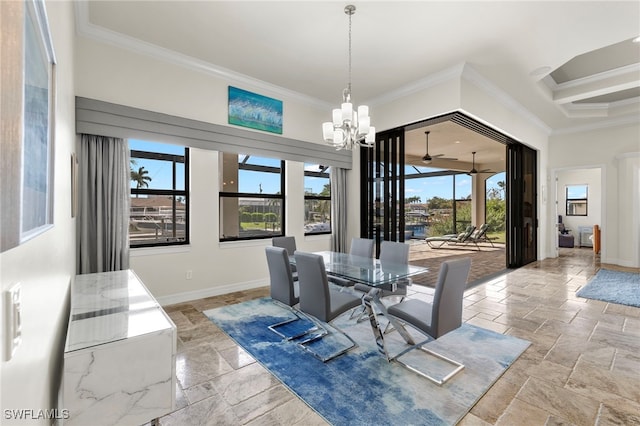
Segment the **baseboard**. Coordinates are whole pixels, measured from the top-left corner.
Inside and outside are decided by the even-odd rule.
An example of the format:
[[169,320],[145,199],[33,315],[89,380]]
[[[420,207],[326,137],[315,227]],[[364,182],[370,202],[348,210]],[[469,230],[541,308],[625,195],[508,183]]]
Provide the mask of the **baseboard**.
[[632,260],[628,260],[614,259],[609,258],[607,259],[601,259],[601,264],[608,264],[620,266],[625,267],[636,268],[640,268],[640,264],[636,263],[635,264]]
[[165,306],[215,296],[246,290],[267,286],[269,285],[268,280],[263,279],[259,280],[237,283],[227,285],[211,287],[206,289],[184,292],[165,296],[157,297],[155,298],[161,306]]

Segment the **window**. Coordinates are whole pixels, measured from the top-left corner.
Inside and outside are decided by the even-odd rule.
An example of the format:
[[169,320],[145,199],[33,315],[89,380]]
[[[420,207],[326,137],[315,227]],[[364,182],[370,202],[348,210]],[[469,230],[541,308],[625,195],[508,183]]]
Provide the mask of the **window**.
[[160,143],[131,140],[129,142],[131,160],[130,164],[131,184],[131,200],[129,225],[130,247],[138,247],[189,244],[189,233],[188,148]]
[[220,204],[220,241],[226,241],[270,238],[284,235],[284,210],[285,184],[284,161],[276,159],[263,158],[244,154],[221,153],[220,158],[221,163]]
[[453,233],[454,228],[453,213],[453,197],[454,173],[438,168],[411,165],[405,167],[405,238],[422,238]]
[[488,232],[491,236],[496,237],[498,242],[504,242],[506,237],[506,172],[501,172],[492,176],[485,181],[485,222],[488,226]]
[[331,190],[329,166],[305,163],[304,168],[304,219],[305,235],[318,234],[326,234],[331,233]]
[[588,185],[566,185],[566,216],[587,216]]
[[468,226],[472,224],[471,215],[472,188],[471,187],[472,181],[471,177],[464,174],[454,175],[454,192],[455,196],[454,211],[454,233],[459,233],[464,231]]

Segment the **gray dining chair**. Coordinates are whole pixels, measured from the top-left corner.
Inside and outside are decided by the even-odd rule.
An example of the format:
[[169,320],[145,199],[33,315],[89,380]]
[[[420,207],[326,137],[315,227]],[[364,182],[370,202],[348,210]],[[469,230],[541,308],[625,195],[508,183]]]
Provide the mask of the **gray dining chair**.
[[[384,267],[385,263],[401,264],[408,265],[409,261],[409,254],[410,248],[409,244],[399,242],[387,241],[383,241],[381,245],[380,258],[379,257],[380,264]],[[404,278],[395,282],[396,290],[391,290],[381,289],[379,296],[381,298],[392,296],[399,296],[402,302],[407,294],[407,287],[412,284],[411,278]],[[353,289],[364,294],[369,293],[373,287],[359,283],[354,285]],[[359,322],[364,320],[364,308],[356,320]],[[385,331],[390,331],[388,327]]]
[[269,329],[285,339],[291,339],[299,337],[307,332],[306,331],[293,335],[287,335],[280,331],[280,328],[286,324],[289,324],[300,319],[299,315],[293,307],[299,303],[299,283],[293,279],[293,275],[291,270],[289,257],[286,249],[279,247],[267,246],[265,249],[270,281],[270,296],[274,301],[287,307],[291,310],[295,317],[269,326]]
[[[293,256],[297,248],[296,243],[295,237],[291,236],[281,236],[277,237],[272,237],[272,246],[284,248],[287,252],[289,256]],[[297,280],[297,273],[296,275],[297,268],[295,265],[291,265],[291,269],[293,273],[294,280]]]
[[324,357],[311,349],[308,344],[332,333],[323,323],[330,323],[340,315],[360,305],[362,300],[355,295],[337,290],[329,287],[323,256],[297,251],[294,256],[298,269],[300,288],[300,298],[299,309],[319,327],[324,331],[320,333],[313,334],[307,339],[302,338],[299,344],[305,349],[324,362],[331,360],[343,354],[357,346],[351,337],[332,325],[332,327],[347,337],[352,344],[344,349],[340,350],[329,356]]
[[296,250],[296,242],[295,237],[291,236],[281,236],[277,237],[272,237],[272,245],[276,247],[281,247],[287,250],[289,256],[293,256]]
[[[372,258],[374,249],[374,240],[370,239],[360,238],[352,238],[349,254],[356,256]],[[340,277],[329,274],[328,276],[329,282],[338,285],[342,287],[350,287],[355,284],[353,281]]]
[[[429,303],[415,299],[410,299],[388,307],[387,314],[398,319],[403,322],[412,326],[432,339],[437,339],[449,332],[460,327],[462,322],[463,298],[471,263],[471,258],[462,259],[443,262],[440,268],[435,290],[433,302]],[[420,349],[432,355],[453,365],[456,369],[439,379],[434,377],[398,359],[408,351],[403,351],[398,357],[392,358],[398,363],[439,385],[443,384],[456,374],[464,369],[464,365],[458,362],[424,347],[422,343],[410,349]]]

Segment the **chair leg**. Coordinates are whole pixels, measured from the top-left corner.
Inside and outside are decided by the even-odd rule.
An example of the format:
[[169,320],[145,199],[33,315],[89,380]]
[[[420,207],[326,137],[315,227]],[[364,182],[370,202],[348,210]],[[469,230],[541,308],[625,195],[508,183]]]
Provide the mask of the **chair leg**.
[[308,347],[309,344],[323,338],[331,333],[324,325],[317,320],[309,316],[308,319],[312,321],[316,326],[322,330],[320,333],[311,335],[311,336],[297,343],[305,350],[324,363],[334,359],[357,347],[357,343],[346,333],[335,326],[332,325],[332,327],[347,338],[351,343],[351,345],[339,351],[334,353],[327,357],[324,357]]
[[[291,307],[275,300],[273,302],[289,310],[295,317],[283,321],[275,324],[269,325],[267,328],[285,340],[292,340],[313,332],[318,329],[314,322],[304,314],[300,313]],[[278,330],[281,327],[303,319],[299,315],[301,314],[315,325],[314,327],[305,330],[293,335],[288,335],[283,333]]]
[[426,348],[421,345],[411,349],[419,349],[454,366],[455,369],[443,377],[439,379],[432,376],[407,363],[403,362],[398,358],[405,354],[409,351],[405,351],[393,358],[393,360],[404,367],[429,380],[439,386],[441,386],[465,368],[464,365],[443,355]]

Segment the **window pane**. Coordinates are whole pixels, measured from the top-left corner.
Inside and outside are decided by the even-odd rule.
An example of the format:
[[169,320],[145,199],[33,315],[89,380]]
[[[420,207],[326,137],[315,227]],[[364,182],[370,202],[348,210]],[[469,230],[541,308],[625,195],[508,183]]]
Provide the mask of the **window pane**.
[[454,232],[453,215],[453,176],[438,176],[415,180],[424,182],[422,192],[425,196],[427,211],[429,215],[429,219],[426,233],[427,237],[434,236],[439,236],[452,233]]
[[588,192],[588,185],[566,185],[566,216],[586,216],[587,212],[588,202],[587,198]]
[[471,200],[456,200],[456,232],[463,232],[467,226],[471,225]]
[[304,181],[304,187],[305,195],[327,196],[331,196],[331,190],[330,179],[321,177],[309,176],[305,176]]
[[567,195],[567,199],[586,199],[587,197],[587,191],[588,187],[585,185],[569,185],[566,187]]
[[132,157],[133,162],[131,166],[132,171],[131,178],[131,188],[139,189],[143,188],[172,190],[173,189],[184,190],[184,163],[176,163],[176,188],[173,187],[173,162],[165,160],[156,160]]
[[238,183],[239,185],[238,192],[245,193],[268,194],[279,194],[281,191],[281,177],[279,173],[262,172],[247,170],[238,170]]
[[239,163],[251,165],[256,165],[273,167],[280,168],[281,164],[281,160],[279,159],[259,157],[245,154],[241,154],[237,157],[239,157]]
[[220,207],[221,211],[220,218],[221,239],[252,238],[268,237],[282,235],[283,202],[279,199],[269,198],[249,198],[221,197],[220,202]]
[[455,175],[455,192],[457,200],[467,199],[471,199],[472,191],[472,177],[465,175]]
[[131,199],[129,232],[131,245],[140,245],[186,241],[186,208],[184,197],[176,196],[150,196],[132,196]]
[[274,195],[283,193],[281,178],[282,170],[282,160],[257,157],[240,154],[222,153],[223,157],[222,176],[220,191],[225,192],[259,194],[269,194]]
[[488,233],[493,235],[500,242],[504,242],[506,233],[506,173],[502,172],[492,176],[486,180],[485,186],[486,190],[485,207],[485,222],[488,226]]
[[188,193],[187,180],[188,166],[185,162],[187,157],[188,148],[180,146],[135,140],[129,140],[129,146],[131,150],[130,175],[131,200],[130,213],[130,243],[131,247],[151,245],[184,244],[188,243],[188,228],[187,199]]
[[567,200],[567,207],[566,216],[587,216],[587,200]]
[[331,200],[305,199],[305,220],[304,225],[305,229],[305,233],[324,233],[331,232]]
[[305,196],[304,215],[304,224],[305,234],[318,234],[331,232],[331,196],[330,167],[322,165],[310,163],[304,163],[304,192]]

